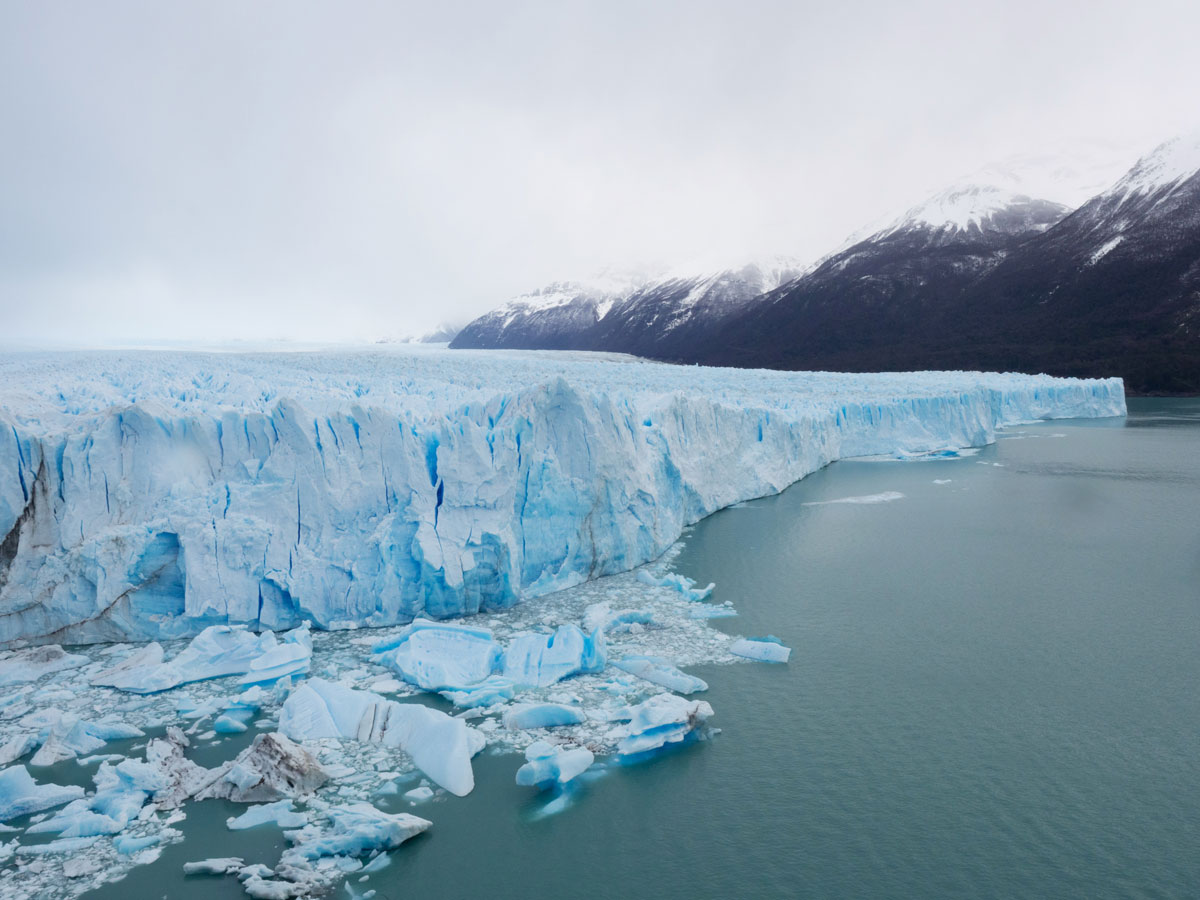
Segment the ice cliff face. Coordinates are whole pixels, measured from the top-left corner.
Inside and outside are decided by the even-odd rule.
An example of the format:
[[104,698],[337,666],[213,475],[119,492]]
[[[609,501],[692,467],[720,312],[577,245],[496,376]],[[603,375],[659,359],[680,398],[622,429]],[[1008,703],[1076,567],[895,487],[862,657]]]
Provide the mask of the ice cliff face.
[[962,373],[855,375],[704,369],[583,356],[409,351],[295,354],[98,353],[11,355],[0,358],[0,645],[187,637],[217,623],[286,630],[308,619],[321,628],[383,625],[497,608],[654,559],[691,523],[731,503],[775,492],[839,457],[985,444],[999,425],[1042,418],[1123,414],[1121,382]]

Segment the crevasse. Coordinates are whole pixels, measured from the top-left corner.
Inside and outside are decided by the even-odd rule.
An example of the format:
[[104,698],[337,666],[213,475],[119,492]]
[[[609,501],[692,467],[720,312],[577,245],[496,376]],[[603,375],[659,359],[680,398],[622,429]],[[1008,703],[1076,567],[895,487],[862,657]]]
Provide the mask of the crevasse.
[[665,551],[686,526],[727,505],[776,492],[838,458],[986,445],[1000,426],[1048,418],[1123,415],[1126,407],[1120,379],[1088,380],[981,373],[835,374],[679,367],[595,355],[394,351],[275,354],[117,353],[8,354],[0,358],[0,645],[186,637],[219,622],[262,628],[378,626],[497,608],[650,561]]

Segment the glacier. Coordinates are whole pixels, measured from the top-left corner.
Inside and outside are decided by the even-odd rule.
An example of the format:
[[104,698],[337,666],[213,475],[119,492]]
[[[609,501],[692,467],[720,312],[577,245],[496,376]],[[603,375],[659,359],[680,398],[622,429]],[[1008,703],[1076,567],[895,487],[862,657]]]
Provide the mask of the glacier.
[[[688,525],[725,506],[773,493],[839,458],[917,453],[990,443],[1001,426],[1047,418],[1122,415],[1125,409],[1122,381],[972,373],[836,374],[682,367],[598,355],[393,350],[268,353],[104,352],[10,353],[0,356],[0,647],[192,638],[212,626],[247,626],[251,631],[394,625],[499,609],[604,575],[623,572],[659,557]],[[277,650],[284,669],[300,650]]]

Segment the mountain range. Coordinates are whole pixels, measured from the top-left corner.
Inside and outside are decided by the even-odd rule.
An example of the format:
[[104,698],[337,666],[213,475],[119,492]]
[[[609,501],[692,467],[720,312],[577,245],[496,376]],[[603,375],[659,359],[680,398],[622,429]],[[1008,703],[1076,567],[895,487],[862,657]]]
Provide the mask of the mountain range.
[[1172,139],[1141,159],[1113,185],[1075,208],[1021,191],[1022,185],[996,166],[954,184],[892,222],[812,265],[776,259],[713,272],[557,284],[515,299],[466,325],[450,347],[585,349],[625,352],[667,361],[748,367],[850,371],[956,369],[1039,371],[1058,375],[1123,376],[1131,393],[1200,393],[1200,135]]

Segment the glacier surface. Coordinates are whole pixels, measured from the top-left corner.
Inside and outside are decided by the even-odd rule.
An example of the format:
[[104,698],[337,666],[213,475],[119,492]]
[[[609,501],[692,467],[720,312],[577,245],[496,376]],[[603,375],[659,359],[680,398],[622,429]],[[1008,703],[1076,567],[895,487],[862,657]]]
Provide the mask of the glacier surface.
[[0,356],[0,646],[195,637],[211,625],[248,625],[252,630],[393,625],[497,609],[658,558],[688,525],[723,507],[780,490],[835,459],[876,454],[909,454],[989,443],[999,426],[1047,418],[1121,415],[1125,410],[1122,382],[979,373],[833,374],[683,367],[583,354],[386,351],[249,354],[146,352],[11,353]]

